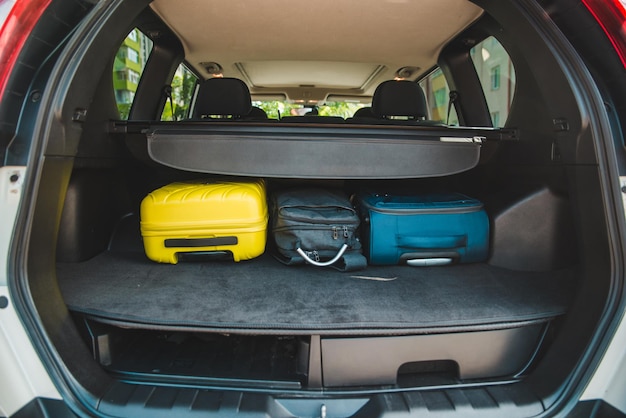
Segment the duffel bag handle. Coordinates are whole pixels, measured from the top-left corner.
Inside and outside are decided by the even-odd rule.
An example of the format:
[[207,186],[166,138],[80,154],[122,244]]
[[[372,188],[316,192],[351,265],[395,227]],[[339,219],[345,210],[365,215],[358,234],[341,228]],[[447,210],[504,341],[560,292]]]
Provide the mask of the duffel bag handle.
[[344,243],[338,252],[335,257],[328,261],[322,262],[311,259],[300,247],[296,250],[303,258],[306,262],[311,264],[317,266],[321,267],[330,266],[340,260],[344,253],[348,247],[348,245]]

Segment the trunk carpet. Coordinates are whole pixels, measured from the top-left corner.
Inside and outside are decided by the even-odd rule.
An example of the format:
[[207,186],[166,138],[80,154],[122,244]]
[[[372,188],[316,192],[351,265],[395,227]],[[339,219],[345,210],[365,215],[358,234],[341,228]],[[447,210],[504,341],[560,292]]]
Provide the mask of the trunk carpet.
[[565,312],[576,283],[574,269],[551,272],[518,272],[482,264],[419,268],[404,266],[369,267],[361,272],[343,273],[330,269],[284,266],[268,255],[244,262],[182,262],[176,265],[159,264],[149,261],[143,253],[131,251],[108,251],[86,262],[57,264],[57,276],[63,296],[70,310],[113,322],[166,329],[192,328],[225,332],[346,334],[368,334],[449,332],[456,330],[504,328],[530,322],[547,320]]

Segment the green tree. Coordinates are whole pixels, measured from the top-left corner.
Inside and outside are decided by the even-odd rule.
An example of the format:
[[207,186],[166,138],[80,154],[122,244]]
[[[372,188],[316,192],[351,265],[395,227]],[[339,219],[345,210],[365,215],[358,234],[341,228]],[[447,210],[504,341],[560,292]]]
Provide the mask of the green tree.
[[118,111],[120,116],[118,117],[122,120],[127,120],[129,115],[130,107],[131,105],[128,103],[117,103],[117,105]]
[[323,105],[319,106],[319,116],[340,116],[345,119],[353,116],[356,111],[365,105],[359,103],[345,102],[328,102]]
[[274,119],[279,119],[284,116],[288,116],[291,114],[291,110],[300,108],[303,106],[281,101],[255,101],[252,105],[259,107],[265,111],[269,118]]
[[[322,105],[318,106],[318,114],[321,116],[339,116],[345,118],[353,117],[354,112],[365,105],[359,103],[337,102],[329,102]],[[265,111],[269,118],[278,119],[284,116],[291,116],[291,109],[302,109],[303,105],[280,101],[259,101],[252,104],[259,107]]]
[[172,100],[167,99],[161,116],[161,120],[181,120],[189,117],[189,109],[193,94],[197,81],[197,77],[181,64],[181,65],[175,74],[171,84],[171,88]]

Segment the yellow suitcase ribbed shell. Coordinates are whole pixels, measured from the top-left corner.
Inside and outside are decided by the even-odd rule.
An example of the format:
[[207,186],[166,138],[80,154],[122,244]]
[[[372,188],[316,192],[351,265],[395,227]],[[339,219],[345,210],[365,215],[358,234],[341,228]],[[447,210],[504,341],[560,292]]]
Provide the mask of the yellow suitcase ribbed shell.
[[146,255],[153,261],[176,264],[179,253],[227,251],[232,253],[234,261],[247,260],[261,255],[265,251],[268,214],[265,186],[262,180],[246,182],[205,182],[201,181],[173,183],[155,190],[143,199],[140,210],[141,228]]

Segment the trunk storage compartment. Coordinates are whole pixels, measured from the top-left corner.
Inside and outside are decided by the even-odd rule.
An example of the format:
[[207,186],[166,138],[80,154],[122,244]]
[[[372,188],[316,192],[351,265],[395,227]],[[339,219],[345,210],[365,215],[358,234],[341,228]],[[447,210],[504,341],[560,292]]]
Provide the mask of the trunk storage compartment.
[[173,383],[229,386],[245,384],[260,388],[300,389],[307,371],[298,369],[299,337],[287,336],[266,336],[232,335],[209,333],[122,328],[87,319],[77,320],[84,337],[90,346],[94,357],[105,369],[123,379],[138,381],[156,381]]
[[[437,364],[449,363],[453,366],[443,367],[440,371],[448,370],[461,381],[490,378],[511,378],[524,371],[525,367],[531,362],[544,332],[545,324],[533,324],[525,326],[496,330],[424,335],[395,336],[360,338],[324,338],[321,342],[321,350],[324,387],[375,385],[396,385],[400,374],[411,374],[418,375],[435,370]],[[424,367],[427,363],[432,367]]]
[[532,361],[540,346],[548,326],[544,321],[516,327],[482,331],[420,335],[402,335],[379,337],[342,337],[255,335],[232,335],[202,332],[168,331],[123,328],[102,323],[97,320],[79,318],[86,340],[91,347],[95,359],[107,370],[122,379],[148,382],[157,380],[161,382],[226,386],[246,385],[250,387],[285,390],[358,387],[402,387],[475,381],[482,379],[511,379],[522,373]]

